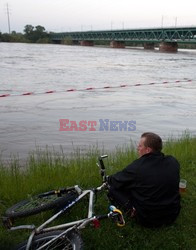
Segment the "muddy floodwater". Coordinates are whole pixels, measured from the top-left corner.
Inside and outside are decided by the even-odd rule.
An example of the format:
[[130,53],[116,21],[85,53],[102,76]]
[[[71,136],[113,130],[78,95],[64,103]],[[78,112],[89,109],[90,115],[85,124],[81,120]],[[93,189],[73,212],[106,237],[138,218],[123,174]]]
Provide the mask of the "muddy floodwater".
[[159,134],[165,139],[171,136],[178,137],[187,130],[194,135],[196,134],[196,50],[180,50],[174,54],[155,51],[146,51],[142,49],[117,49],[92,47],[53,45],[18,44],[0,43],[0,97],[0,156],[7,160],[11,155],[16,155],[23,159],[27,157],[29,152],[34,150],[37,145],[42,148],[53,147],[59,151],[61,145],[65,153],[69,153],[79,147],[84,152],[90,147],[104,148],[105,152],[110,151],[119,146],[132,143],[136,144],[140,134],[146,131],[153,131]]

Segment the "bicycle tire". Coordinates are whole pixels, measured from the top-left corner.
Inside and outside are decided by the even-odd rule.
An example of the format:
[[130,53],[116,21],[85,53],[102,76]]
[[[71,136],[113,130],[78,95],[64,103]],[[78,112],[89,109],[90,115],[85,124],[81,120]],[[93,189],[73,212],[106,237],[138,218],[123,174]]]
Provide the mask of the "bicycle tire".
[[[73,230],[61,237],[57,240],[52,243],[48,246],[43,248],[45,250],[58,250],[56,249],[63,250],[73,250],[71,249],[78,250],[82,250],[83,248],[83,243],[82,239],[80,235],[77,231]],[[64,231],[53,231],[55,232],[44,233],[40,235],[34,237],[30,250],[35,250],[42,246],[50,240],[54,238],[63,232]],[[15,250],[24,250],[26,249],[27,241],[25,241],[16,247]]]
[[63,194],[59,197],[55,194],[50,195],[42,197],[42,194],[37,195],[25,200],[22,200],[6,210],[5,215],[5,216],[10,218],[13,219],[24,217],[40,213],[41,212],[53,209],[59,209],[67,205],[77,198],[78,194],[74,191],[70,191],[67,193]]

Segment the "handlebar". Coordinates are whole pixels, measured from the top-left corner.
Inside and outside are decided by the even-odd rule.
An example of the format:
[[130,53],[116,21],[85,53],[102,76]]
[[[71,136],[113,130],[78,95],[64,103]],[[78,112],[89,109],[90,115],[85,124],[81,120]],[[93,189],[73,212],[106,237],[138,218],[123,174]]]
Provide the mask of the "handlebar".
[[97,165],[100,169],[100,173],[102,177],[102,181],[105,182],[106,182],[106,178],[105,167],[103,160],[103,159],[108,157],[108,155],[103,155],[98,157],[98,161]]

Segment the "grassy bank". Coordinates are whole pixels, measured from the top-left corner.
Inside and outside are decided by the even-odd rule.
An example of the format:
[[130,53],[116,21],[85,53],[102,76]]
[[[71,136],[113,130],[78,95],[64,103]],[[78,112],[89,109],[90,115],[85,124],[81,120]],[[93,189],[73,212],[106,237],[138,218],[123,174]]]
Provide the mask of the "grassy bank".
[[[85,244],[85,249],[169,249],[186,249],[188,250],[195,249],[196,243],[196,236],[195,232],[196,220],[196,155],[196,138],[191,138],[186,136],[177,141],[170,140],[166,142],[164,149],[164,153],[174,155],[179,161],[181,165],[181,178],[185,178],[188,183],[187,192],[182,195],[182,209],[179,217],[174,225],[157,229],[147,229],[140,226],[133,220],[125,216],[126,226],[122,228],[117,227],[112,221],[108,220],[102,221],[99,229],[86,228],[82,233]],[[31,153],[27,162],[26,168],[20,167],[20,163],[18,159],[13,159],[9,166],[0,163],[0,211],[1,215],[4,213],[5,209],[20,200],[25,198],[29,194],[34,194],[55,188],[77,184],[83,187],[93,187],[99,185],[101,181],[96,163],[97,157],[100,153],[98,150],[91,150],[85,155],[81,155],[79,150],[75,152],[67,159],[63,153],[43,151],[38,149],[35,153]],[[125,166],[138,157],[134,150],[128,148],[118,149],[110,155],[106,161],[107,169],[107,174],[113,173]],[[0,225],[0,249],[12,249],[17,243],[26,239],[28,232],[21,231],[9,232]],[[96,203],[96,213],[104,213],[108,211],[108,203],[105,195],[101,194]],[[48,215],[47,213],[41,213],[43,214],[20,220],[15,223],[34,223],[38,225],[40,221],[46,219]],[[80,213],[84,214],[84,210],[86,204],[81,203],[78,208],[69,214],[69,217],[73,217]],[[61,222],[66,221],[66,216],[61,218]]]

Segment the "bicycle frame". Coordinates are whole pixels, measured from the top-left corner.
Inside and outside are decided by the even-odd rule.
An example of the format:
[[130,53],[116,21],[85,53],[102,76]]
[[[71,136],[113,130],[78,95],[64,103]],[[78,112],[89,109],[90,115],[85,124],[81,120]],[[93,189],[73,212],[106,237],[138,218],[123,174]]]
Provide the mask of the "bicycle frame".
[[[95,192],[100,191],[104,188],[105,188],[105,184],[102,185],[94,190],[84,190],[83,192],[81,188],[81,194],[73,201],[68,205],[64,207],[64,208],[54,215],[44,223],[36,229],[36,232],[41,232],[39,231],[46,232],[47,232],[60,229],[65,229],[65,228],[73,226],[83,222],[88,218],[92,218],[93,217],[94,209],[94,202]],[[67,223],[61,225],[48,228],[44,229],[45,225],[46,226],[62,214],[68,209],[72,207],[87,195],[89,195],[89,200],[88,213],[88,217],[83,219]],[[79,188],[78,186],[74,186],[74,188],[75,190]]]

